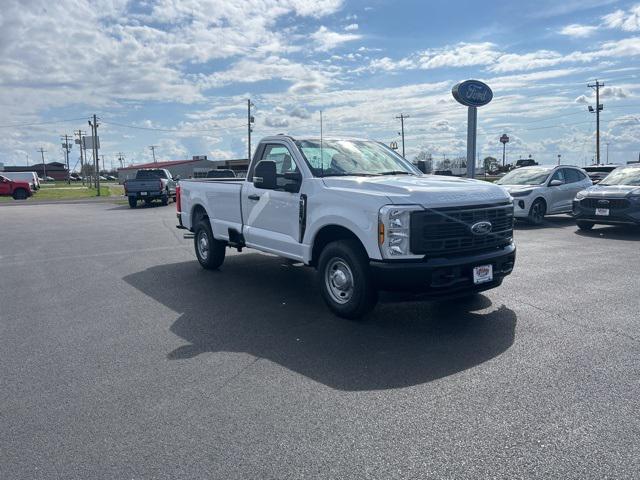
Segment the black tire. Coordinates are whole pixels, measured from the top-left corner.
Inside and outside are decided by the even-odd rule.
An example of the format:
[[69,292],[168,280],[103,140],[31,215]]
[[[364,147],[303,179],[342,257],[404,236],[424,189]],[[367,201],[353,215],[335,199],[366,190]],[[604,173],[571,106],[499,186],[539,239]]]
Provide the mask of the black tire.
[[169,200],[169,196],[168,192],[164,192],[166,193],[161,197],[161,204],[164,206],[168,205]]
[[137,207],[137,200],[135,197],[129,196],[128,198],[128,202],[131,209],[132,207],[132,209]]
[[360,318],[373,309],[377,301],[378,295],[369,271],[368,257],[360,244],[354,240],[340,240],[328,244],[321,252],[318,263],[318,279],[322,295],[330,310],[336,315],[343,318],[355,320]]
[[583,221],[576,221],[576,223],[579,229],[582,230],[587,231],[591,230],[594,226],[595,225],[593,222]]
[[543,223],[547,208],[546,203],[542,198],[537,198],[532,204],[530,208],[529,213],[527,218],[528,222],[534,225],[540,225]]
[[22,188],[21,188],[14,190],[13,196],[14,200],[25,200],[28,198],[28,194],[26,190]]
[[150,206],[152,205],[152,201],[154,201],[150,198],[146,198],[145,197],[144,202],[146,206]]
[[224,262],[226,250],[226,242],[218,240],[214,238],[208,218],[204,218],[197,223],[194,233],[194,247],[197,258],[201,266],[206,269],[211,270],[218,269]]

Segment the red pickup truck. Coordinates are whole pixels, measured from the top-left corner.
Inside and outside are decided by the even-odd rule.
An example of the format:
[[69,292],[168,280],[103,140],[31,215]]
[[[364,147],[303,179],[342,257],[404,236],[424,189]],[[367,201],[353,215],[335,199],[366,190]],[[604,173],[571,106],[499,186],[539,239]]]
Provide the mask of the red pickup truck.
[[15,181],[1,175],[0,176],[0,196],[12,196],[16,200],[24,200],[32,196],[33,193],[31,188],[29,182],[16,180]]

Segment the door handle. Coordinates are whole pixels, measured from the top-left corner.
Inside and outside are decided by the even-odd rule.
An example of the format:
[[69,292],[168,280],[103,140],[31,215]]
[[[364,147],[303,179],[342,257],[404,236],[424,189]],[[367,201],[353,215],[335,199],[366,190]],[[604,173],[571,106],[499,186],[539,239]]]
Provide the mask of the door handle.
[[252,194],[253,195],[249,195],[248,198],[249,200],[258,201],[259,201],[260,197],[261,197],[260,195]]

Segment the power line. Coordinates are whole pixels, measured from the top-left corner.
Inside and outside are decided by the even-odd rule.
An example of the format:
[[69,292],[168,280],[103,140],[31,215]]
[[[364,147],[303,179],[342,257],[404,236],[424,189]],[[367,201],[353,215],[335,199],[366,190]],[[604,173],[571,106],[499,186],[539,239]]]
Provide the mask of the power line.
[[138,126],[103,120],[102,123],[104,124],[116,126],[133,129],[152,131],[156,131],[178,133],[189,133],[191,132],[195,133],[200,132],[209,132],[213,130],[226,130],[234,128],[239,128],[244,125],[234,125],[226,127],[214,127],[203,129],[172,129],[152,127],[146,127]]
[[9,128],[22,127],[35,126],[53,124],[66,123],[74,121],[84,120],[85,117],[81,117],[79,118],[65,119],[52,121],[32,123],[16,124],[12,124],[0,125],[0,128]]

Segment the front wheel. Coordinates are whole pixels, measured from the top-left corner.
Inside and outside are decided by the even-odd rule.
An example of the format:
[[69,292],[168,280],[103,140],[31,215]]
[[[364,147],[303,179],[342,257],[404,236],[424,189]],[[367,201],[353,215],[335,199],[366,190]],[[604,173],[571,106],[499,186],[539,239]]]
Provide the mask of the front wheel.
[[340,317],[350,319],[358,319],[373,309],[377,301],[377,292],[372,281],[369,270],[368,259],[361,246],[355,240],[340,240],[328,244],[321,253],[318,264],[318,272],[322,296],[333,313]]
[[218,269],[224,262],[226,250],[226,242],[214,239],[209,221],[206,217],[196,225],[194,239],[194,244],[196,255],[200,264],[203,268],[211,270]]
[[27,191],[21,188],[14,191],[13,198],[16,200],[26,200],[28,197]]
[[595,224],[592,222],[582,221],[578,221],[576,222],[579,229],[582,230],[588,231],[592,229],[593,228]]
[[544,200],[538,197],[533,203],[530,208],[529,214],[527,219],[531,223],[535,225],[540,225],[543,221],[546,214],[546,204]]
[[168,192],[161,197],[161,204],[164,206],[168,205],[169,197]]

